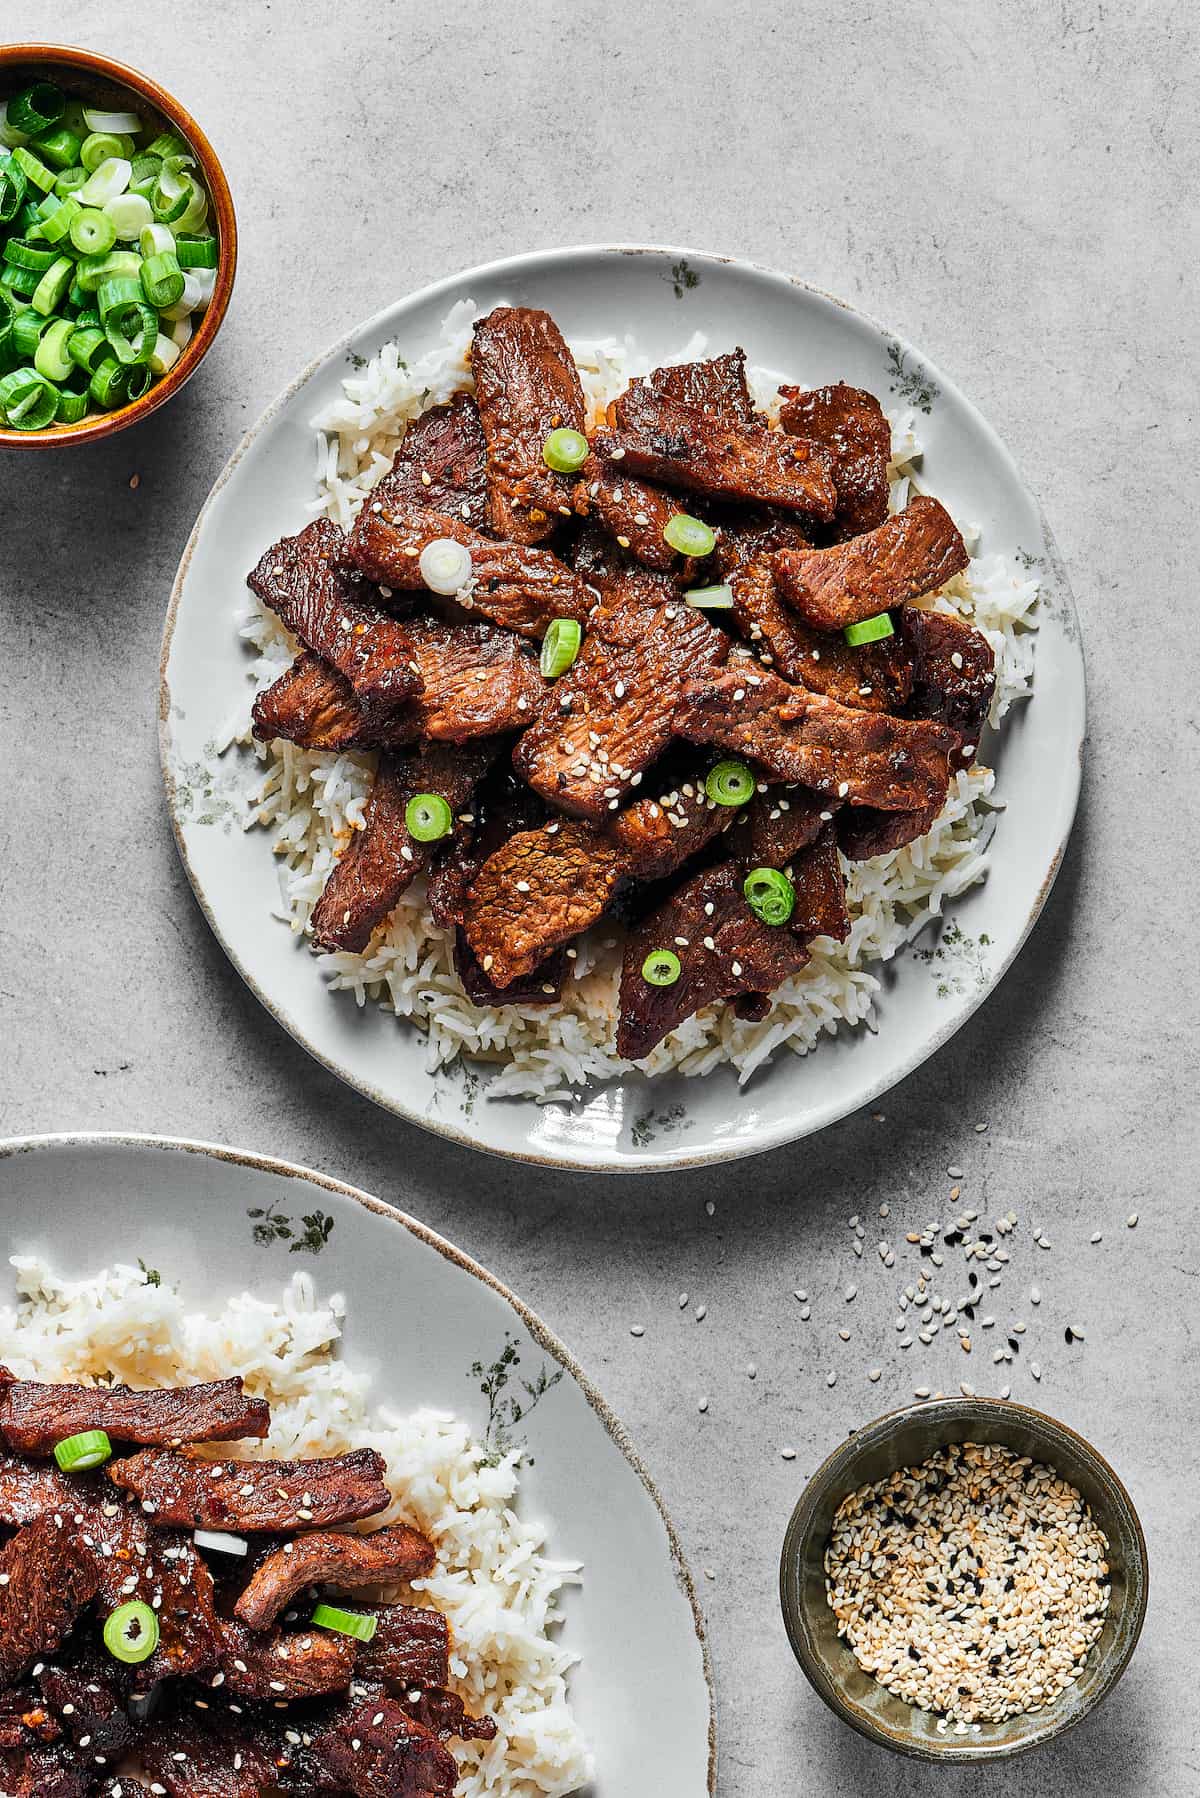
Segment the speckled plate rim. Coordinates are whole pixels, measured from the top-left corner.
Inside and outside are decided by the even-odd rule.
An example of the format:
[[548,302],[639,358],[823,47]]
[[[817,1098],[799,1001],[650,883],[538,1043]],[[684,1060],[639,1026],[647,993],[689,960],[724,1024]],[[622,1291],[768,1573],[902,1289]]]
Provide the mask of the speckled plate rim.
[[855,306],[800,278],[744,258],[677,245],[580,244],[508,257],[455,272],[381,308],[311,360],[247,430],[214,483],[198,515],[179,562],[166,613],[159,663],[159,728],[160,760],[169,815],[180,858],[203,914],[232,964],[269,1014],[319,1063],[384,1109],[464,1147],[561,1171],[646,1173],[679,1170],[752,1156],[806,1137],[875,1102],[937,1053],[989,998],[1019,954],[1043,910],[1063,862],[1077,810],[1086,737],[1086,672],[1079,647],[1079,728],[1075,753],[1064,764],[1056,793],[1057,841],[1017,935],[982,987],[960,997],[944,1024],[930,1031],[881,1075],[851,1094],[759,1128],[757,1135],[712,1143],[698,1153],[681,1146],[627,1157],[595,1152],[568,1139],[556,1153],[480,1140],[473,1132],[415,1106],[351,1072],[336,1056],[322,1051],[285,1008],[272,999],[225,935],[189,856],[172,764],[170,661],[176,626],[191,563],[210,513],[254,442],[309,380],[357,340],[382,333],[399,309],[450,298],[467,286],[535,277],[585,257],[669,258],[684,266],[730,268],[805,294],[843,312],[911,356],[966,413],[1037,515],[1058,607],[1066,619],[1067,635],[1079,646],[1078,616],[1066,572],[1042,507],[1023,480],[1011,454],[989,422],[941,369],[907,340]]
[[[788,1522],[780,1558],[779,1595],[785,1629],[796,1660],[812,1688],[840,1721],[874,1744],[929,1764],[978,1764],[1018,1758],[1048,1744],[1091,1716],[1120,1681],[1140,1640],[1148,1608],[1150,1576],[1148,1548],[1141,1519],[1126,1486],[1104,1455],[1084,1436],[1061,1419],[1019,1401],[982,1397],[948,1397],[899,1406],[862,1424],[828,1454],[806,1482]],[[1112,1657],[1099,1684],[1082,1707],[1057,1717],[1047,1711],[1045,1729],[1027,1740],[1013,1743],[957,1743],[949,1739],[944,1747],[931,1748],[902,1733],[891,1734],[841,1697],[826,1672],[825,1662],[792,1604],[788,1575],[828,1483],[848,1474],[857,1454],[879,1433],[912,1421],[942,1416],[965,1421],[983,1416],[1001,1426],[1007,1421],[1069,1440],[1081,1459],[1109,1484],[1116,1504],[1123,1511],[1137,1550],[1140,1578],[1134,1628],[1119,1653]]]
[[196,1139],[161,1136],[152,1133],[87,1131],[37,1134],[0,1140],[0,1165],[19,1157],[63,1150],[87,1152],[94,1149],[143,1150],[198,1156],[231,1166],[248,1168],[335,1194],[400,1228],[490,1290],[509,1306],[534,1342],[566,1372],[644,1488],[661,1522],[674,1580],[689,1609],[700,1656],[708,1703],[708,1752],[707,1793],[715,1795],[717,1771],[717,1717],[710,1647],[695,1585],[674,1523],[656,1484],[630,1440],[624,1425],[561,1339],[498,1277],[446,1238],[398,1208],[336,1177],[262,1152],[245,1150]]

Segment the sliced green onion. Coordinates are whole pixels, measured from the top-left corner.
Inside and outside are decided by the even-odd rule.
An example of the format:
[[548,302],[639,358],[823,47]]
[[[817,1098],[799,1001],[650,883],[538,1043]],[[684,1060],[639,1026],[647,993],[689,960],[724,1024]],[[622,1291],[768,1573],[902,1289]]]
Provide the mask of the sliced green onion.
[[140,1601],[130,1601],[120,1606],[110,1614],[103,1627],[103,1640],[106,1648],[113,1657],[124,1664],[136,1665],[147,1660],[154,1652],[159,1640],[159,1626],[157,1616],[150,1606]]
[[169,131],[164,131],[147,146],[145,154],[157,157],[164,160],[168,157],[187,154],[187,145],[179,136]]
[[78,196],[82,204],[102,207],[126,190],[131,174],[131,165],[127,159],[119,156],[112,156],[103,161],[91,174]]
[[69,342],[77,329],[73,320],[60,318],[52,318],[47,329],[42,335],[34,355],[34,368],[49,380],[61,382],[69,376],[75,366],[68,353]]
[[75,217],[71,227],[71,242],[82,255],[89,256],[106,255],[115,243],[117,234],[115,223],[107,213],[97,208],[82,208],[74,197],[68,203],[75,207]]
[[540,657],[540,671],[546,679],[555,679],[567,670],[576,660],[582,639],[582,630],[579,622],[573,618],[557,617],[551,621],[543,639]]
[[26,179],[23,172],[8,156],[0,160],[0,224],[8,224],[14,221],[22,206],[27,189]]
[[64,198],[52,195],[54,210],[45,218],[42,227],[42,232],[46,241],[52,244],[60,244],[64,238],[68,238],[72,221],[82,215],[83,211],[78,202],[71,196]]
[[56,408],[55,423],[72,424],[80,422],[86,414],[88,407],[88,397],[86,391],[82,393],[67,391],[60,391]]
[[11,153],[13,163],[21,170],[28,183],[34,186],[42,193],[48,193],[55,185],[56,175],[28,147],[23,145],[14,149]]
[[97,308],[87,303],[95,296],[83,294],[78,303],[79,307],[75,321],[77,329],[82,330],[99,327],[102,322]]
[[21,131],[9,121],[8,112],[12,100],[0,101],[0,143],[7,148],[13,148],[25,142],[27,134]]
[[685,603],[697,609],[716,610],[731,609],[734,603],[732,589],[728,584],[723,583],[705,587],[690,589],[685,594]]
[[162,158],[151,153],[140,152],[131,156],[131,187],[136,189],[139,183],[147,182],[152,183],[162,169]]
[[375,1615],[348,1611],[325,1603],[315,1605],[311,1620],[315,1626],[333,1631],[363,1642],[370,1642],[376,1634],[378,1620]]
[[222,1531],[196,1529],[193,1538],[197,1547],[212,1551],[240,1556],[248,1555],[249,1543],[245,1537]]
[[61,120],[66,108],[66,97],[58,87],[48,82],[36,82],[8,101],[6,116],[9,125],[22,133],[33,136],[54,126]]
[[589,455],[589,443],[583,433],[567,427],[560,427],[551,431],[544,443],[542,451],[543,460],[550,469],[563,473],[572,473],[580,468]]
[[76,165],[62,171],[56,178],[54,192],[61,197],[75,194],[88,180],[88,172],[80,165]]
[[847,643],[853,647],[885,639],[895,634],[890,615],[886,612],[847,626],[843,633]]
[[766,866],[752,870],[743,883],[744,896],[755,915],[768,925],[781,926],[791,918],[795,904],[795,890],[791,881],[780,871]]
[[83,109],[84,120],[93,132],[104,132],[136,135],[142,131],[142,123],[138,115],[130,110],[116,111],[107,111],[85,105]]
[[137,239],[141,231],[153,221],[149,199],[126,191],[107,203],[104,209],[106,215],[114,225],[117,237],[127,242]]
[[[472,577],[472,563],[469,550],[453,538],[436,538],[427,543],[421,551],[418,565],[422,581],[431,590],[446,597],[460,592]],[[176,306],[183,309],[189,294],[194,290],[195,298],[186,311],[193,311],[199,299],[199,283],[194,272],[185,277],[184,293]],[[169,319],[180,315],[176,308],[170,307],[164,310]]]
[[681,512],[672,516],[663,530],[663,536],[668,545],[689,558],[702,558],[710,554],[715,546],[716,538],[714,531],[701,520]]
[[48,165],[59,172],[79,162],[82,139],[68,128],[64,127],[38,135],[32,147]]
[[16,369],[0,379],[0,412],[11,428],[30,431],[39,430],[54,421],[59,394],[53,384],[30,367]]
[[89,1430],[62,1440],[55,1445],[54,1455],[59,1467],[65,1472],[90,1470],[101,1465],[111,1458],[113,1448],[106,1432],[102,1430]]
[[191,340],[193,333],[193,327],[189,315],[171,321],[171,330],[169,334],[173,343],[181,350],[185,348]]
[[744,762],[728,759],[715,764],[705,780],[705,792],[709,799],[720,805],[730,807],[743,805],[754,795],[756,784],[754,775]]
[[160,223],[172,223],[180,221],[188,209],[191,198],[190,182],[179,178],[164,166],[154,183],[149,196],[154,218]]
[[13,238],[4,244],[3,255],[4,261],[14,266],[42,272],[51,266],[56,259],[56,251],[52,248],[44,248],[38,244],[31,244],[22,238]]
[[120,156],[123,149],[121,137],[113,133],[91,132],[85,139],[81,147],[79,159],[89,173],[93,172],[106,160]]
[[74,278],[75,265],[69,256],[62,256],[52,263],[42,276],[32,297],[32,303],[35,310],[47,316],[55,312],[65,298]]
[[13,223],[13,236],[26,236],[32,241],[36,241],[35,233],[40,234],[41,216],[34,198],[27,196],[20,207]]
[[681,962],[675,953],[668,949],[654,949],[644,960],[641,971],[644,980],[652,986],[661,987],[671,986],[679,980],[682,970]]
[[51,321],[28,306],[13,319],[12,334],[14,346],[19,356],[31,360],[35,353],[42,334],[48,327]]
[[158,332],[158,321],[154,308],[140,299],[125,301],[105,307],[103,301],[105,290],[119,283],[106,283],[100,288],[101,308],[105,333],[119,361],[123,364],[146,363],[152,351]]
[[157,336],[148,358],[148,365],[153,375],[160,376],[168,372],[181,355],[181,349],[172,338],[165,336],[160,332]]
[[411,798],[406,806],[405,821],[410,836],[417,842],[426,843],[440,840],[451,831],[453,823],[452,810],[443,796],[430,793],[422,793]]
[[147,358],[125,368],[126,378],[125,398],[127,402],[134,402],[142,398],[152,385],[154,377]]
[[143,296],[140,275],[127,274],[110,271],[101,279],[97,291],[97,302],[102,319],[106,318],[109,312],[119,306],[142,302]]
[[195,309],[203,312],[211,302],[215,288],[216,269],[198,268],[187,271],[187,280],[189,284],[194,283],[198,291]]
[[143,263],[140,273],[142,287],[147,301],[157,309],[165,309],[175,304],[185,292],[185,277],[173,251],[149,256]]
[[175,240],[175,251],[181,267],[185,269],[196,268],[216,268],[218,264],[218,244],[215,236],[199,237],[180,233]]
[[147,223],[141,230],[138,237],[138,249],[141,256],[147,258],[153,255],[172,253],[178,255],[176,239],[169,227],[155,223]]
[[178,214],[172,214],[172,221],[178,231],[196,231],[204,224],[207,218],[209,207],[208,197],[203,187],[198,180],[190,176],[186,178],[188,193],[188,199],[183,211]]
[[89,385],[89,392],[92,398],[101,409],[110,410],[122,404],[128,388],[128,369],[112,356],[99,363],[92,375]]
[[2,278],[5,285],[24,299],[29,299],[37,287],[41,278],[41,271],[5,265]]
[[90,375],[102,361],[111,354],[107,337],[102,330],[93,326],[76,329],[69,342],[68,354],[72,362]]

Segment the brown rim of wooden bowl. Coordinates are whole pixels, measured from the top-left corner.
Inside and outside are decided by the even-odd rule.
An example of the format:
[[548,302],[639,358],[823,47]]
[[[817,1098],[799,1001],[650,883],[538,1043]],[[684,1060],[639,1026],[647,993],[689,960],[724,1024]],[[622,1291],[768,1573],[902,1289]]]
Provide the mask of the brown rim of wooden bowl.
[[181,103],[150,77],[114,59],[80,47],[42,43],[0,44],[0,91],[7,93],[6,71],[25,67],[35,76],[53,77],[55,71],[74,70],[99,82],[125,89],[149,103],[186,141],[197,157],[213,211],[218,247],[217,277],[211,302],[178,361],[141,399],[97,417],[88,417],[74,425],[58,424],[33,433],[0,428],[0,447],[27,448],[69,447],[86,441],[98,441],[141,421],[165,403],[190,379],[217,335],[230,301],[237,264],[237,226],[231,193],[221,163],[206,136]]

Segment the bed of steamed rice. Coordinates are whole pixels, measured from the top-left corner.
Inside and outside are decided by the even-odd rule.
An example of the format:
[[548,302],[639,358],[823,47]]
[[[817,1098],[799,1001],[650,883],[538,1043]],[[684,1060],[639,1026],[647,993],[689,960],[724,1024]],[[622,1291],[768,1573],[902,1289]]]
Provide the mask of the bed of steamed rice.
[[338,1295],[319,1299],[310,1276],[298,1273],[271,1303],[243,1293],[208,1312],[190,1311],[169,1284],[148,1284],[142,1269],[118,1264],[85,1281],[66,1282],[36,1257],[14,1257],[18,1303],[0,1310],[0,1361],[20,1377],[86,1383],[115,1379],[140,1388],[242,1376],[248,1390],[272,1404],[272,1428],[266,1441],[238,1446],[246,1456],[323,1456],[366,1445],[385,1457],[394,1504],[377,1522],[402,1520],[425,1532],[438,1550],[435,1571],[406,1589],[446,1613],[453,1633],[452,1683],[473,1711],[495,1717],[499,1732],[492,1743],[449,1743],[461,1767],[456,1798],[554,1798],[575,1791],[591,1777],[591,1758],[570,1709],[566,1680],[576,1657],[555,1639],[558,1597],[565,1585],[577,1583],[578,1566],[547,1557],[544,1527],[518,1515],[518,1450],[493,1465],[461,1419],[428,1409],[402,1418],[368,1402],[367,1380],[336,1354],[346,1305]]
[[[670,1033],[643,1065],[648,1072],[699,1075],[731,1062],[743,1083],[781,1047],[807,1054],[828,1032],[869,1021],[881,983],[870,967],[889,960],[954,898],[986,876],[997,807],[992,769],[979,764],[956,776],[936,826],[918,842],[869,862],[845,864],[851,931],[845,943],[818,938],[809,964],[775,991],[767,1017],[755,1023],[738,1020],[731,1006],[708,1006]],[[462,1055],[498,1064],[487,1093],[560,1100],[631,1067],[614,1050],[621,948],[617,931],[603,921],[582,938],[561,1001],[546,1007],[476,1007],[465,997],[453,965],[454,933],[437,926],[428,909],[424,880],[417,880],[364,953],[321,956],[319,966],[334,991],[351,992],[360,1006],[375,1001],[424,1030],[431,1070]],[[439,347],[410,366],[392,342],[343,383],[343,397],[317,419],[314,514],[325,513],[346,529],[388,466],[412,417],[471,383],[467,354],[476,307],[465,300],[450,311]],[[278,918],[301,935],[334,862],[361,824],[375,764],[369,755],[306,751],[283,741],[254,747],[260,765],[242,794],[243,823],[268,829],[279,864]],[[998,677],[990,721],[995,726],[1031,686],[1037,580],[996,554],[978,554],[978,532],[966,525],[970,567],[925,603],[967,616],[994,647]],[[242,619],[242,635],[254,652],[247,690],[220,744],[251,746],[250,709],[254,695],[289,665],[297,646],[273,615],[255,601]],[[589,403],[596,412],[649,364],[627,339],[572,343]],[[893,415],[892,507],[897,510],[922,486],[914,413]],[[776,399],[779,377],[751,370],[757,401],[769,412]],[[708,352],[698,333],[669,360],[687,361]]]

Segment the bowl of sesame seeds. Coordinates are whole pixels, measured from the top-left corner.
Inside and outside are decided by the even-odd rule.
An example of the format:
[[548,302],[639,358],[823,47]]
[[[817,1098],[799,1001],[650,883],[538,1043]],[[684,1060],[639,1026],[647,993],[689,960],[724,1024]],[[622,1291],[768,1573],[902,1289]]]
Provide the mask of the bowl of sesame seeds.
[[1070,1729],[1111,1691],[1131,1658],[1145,1618],[1149,1577],[1145,1536],[1127,1491],[1108,1463],[1085,1439],[1052,1417],[1008,1400],[940,1398],[888,1414],[858,1430],[831,1454],[807,1484],[788,1526],[781,1562],[781,1601],[790,1642],[808,1681],[836,1714],[875,1743],[928,1760],[987,1760],[1024,1752]]

